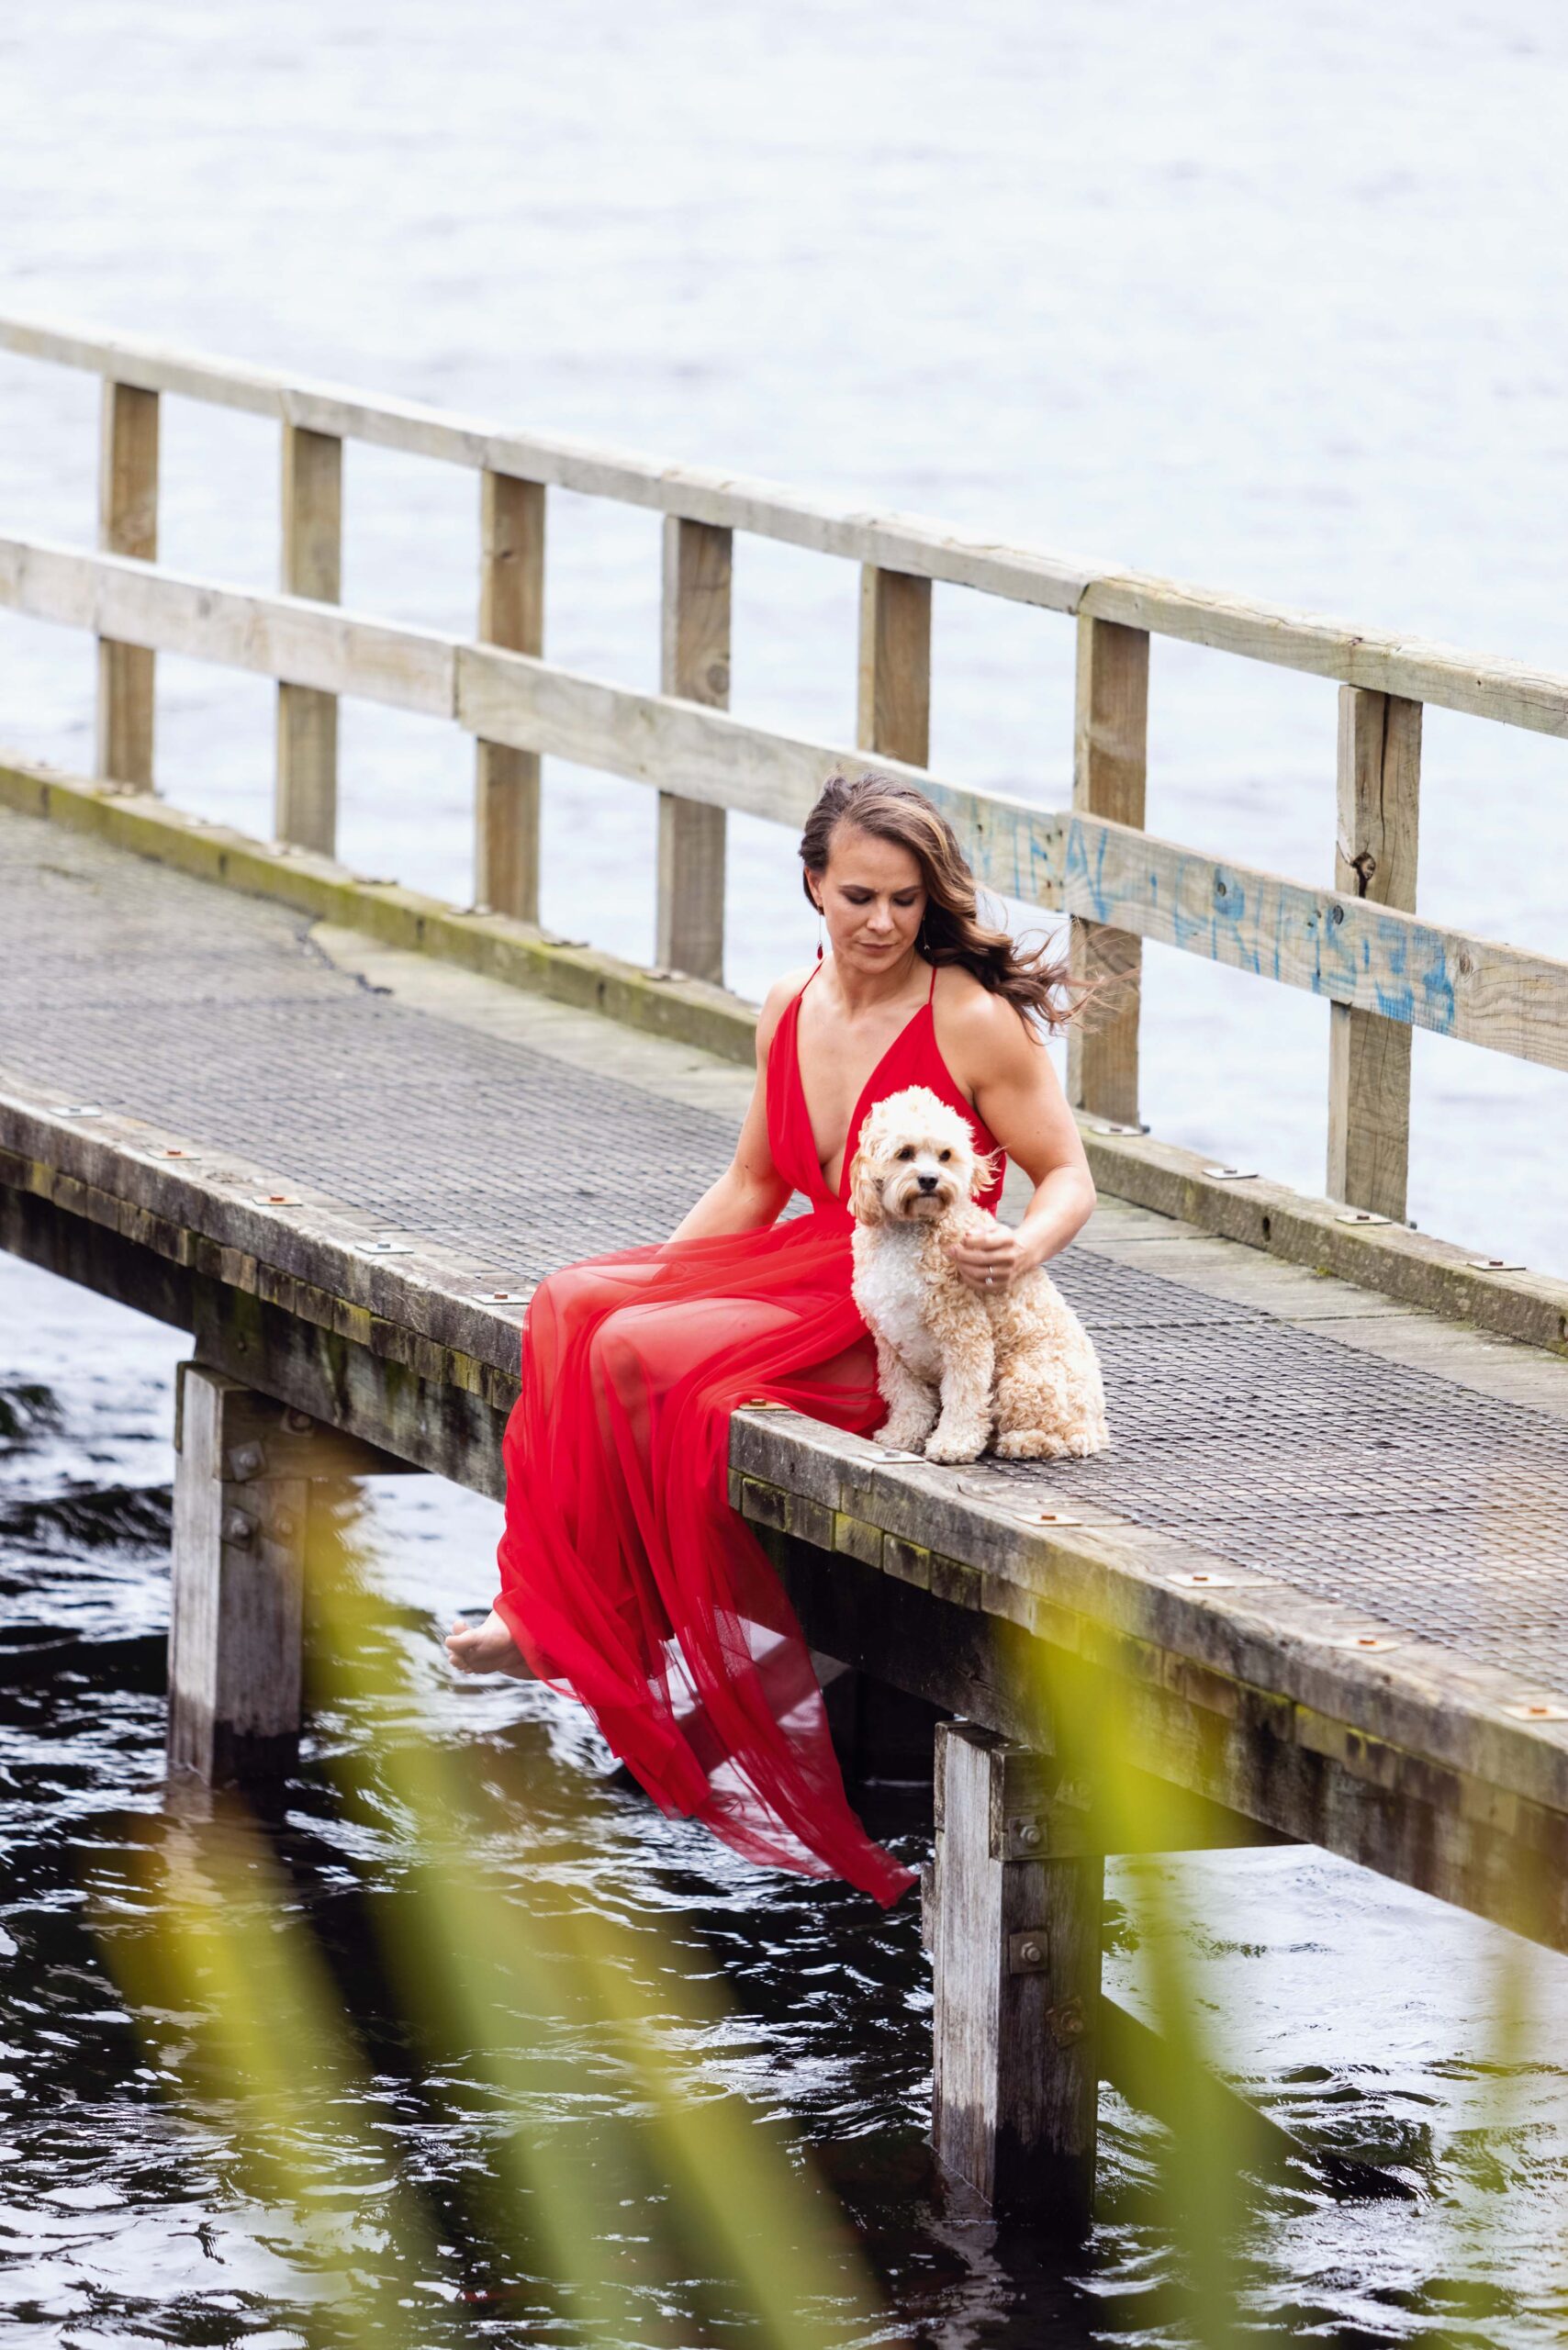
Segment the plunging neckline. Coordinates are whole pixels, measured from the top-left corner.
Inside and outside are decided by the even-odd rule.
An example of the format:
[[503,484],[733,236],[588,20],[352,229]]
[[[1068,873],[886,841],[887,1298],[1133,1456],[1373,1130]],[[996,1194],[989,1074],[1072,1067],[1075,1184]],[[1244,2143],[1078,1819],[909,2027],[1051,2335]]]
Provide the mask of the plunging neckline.
[[[867,1099],[885,1066],[923,1016],[932,1017],[936,966],[933,963],[927,996],[897,1032],[867,1079],[857,1100],[840,1149],[840,1176],[830,1195],[843,1202],[851,1153],[851,1140],[857,1137],[863,1123]],[[795,1024],[795,1080],[807,1131],[815,1156],[815,1139],[804,1082],[798,1039],[799,1007],[803,994],[823,965],[815,964],[793,999]],[[824,1193],[828,1192],[828,1181],[819,1155],[815,1160]],[[933,1049],[942,1058],[935,1045],[933,1017]]]

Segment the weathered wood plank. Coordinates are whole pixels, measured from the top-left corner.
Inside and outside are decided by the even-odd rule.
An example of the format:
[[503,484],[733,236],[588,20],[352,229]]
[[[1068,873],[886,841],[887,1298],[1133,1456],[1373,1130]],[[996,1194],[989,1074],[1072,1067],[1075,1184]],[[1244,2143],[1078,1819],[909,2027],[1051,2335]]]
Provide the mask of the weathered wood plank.
[[[281,434],[282,585],[286,593],[321,603],[337,603],[341,596],[342,548],[342,441],[286,421]],[[276,838],[330,856],[335,854],[338,765],[338,708],[336,697],[310,687],[283,681],[278,688],[274,826]]]
[[[745,725],[722,711],[614,688],[525,656],[359,619],[297,600],[251,596],[67,551],[0,539],[0,605],[238,666],[457,719],[469,731],[793,825],[802,822],[824,778],[856,755]],[[1054,907],[1338,1002],[1551,1067],[1568,1067],[1568,964],[1211,856],[1091,815],[1052,811],[954,785],[889,760],[889,771],[910,776],[950,818],[983,883],[1026,903]]]
[[299,599],[245,593],[175,574],[69,549],[0,540],[0,604],[45,619],[284,680],[443,717],[453,715],[455,641],[431,632],[388,625]]
[[845,1551],[824,1552],[808,1537],[760,1522],[756,1530],[781,1575],[809,1640],[838,1656],[851,1651],[857,1619],[873,1669],[1011,1738],[1060,1747],[1073,1774],[1103,1788],[1090,1820],[1097,1847],[1108,1852],[1186,1848],[1185,1821],[1170,1807],[1171,1788],[1251,1818],[1566,1950],[1568,1946],[1568,1815],[1502,1793],[1460,1772],[1437,1769],[1372,1734],[1347,1739],[1327,1716],[1303,1709],[1260,1684],[1224,1675],[1185,1680],[1168,1655],[1125,1639],[1091,1659],[968,1600],[907,1583]]
[[1317,890],[1084,816],[1035,821],[999,861],[1004,869],[1033,863],[1032,887],[1014,893],[1039,903],[1061,902],[1070,910],[1262,978],[1549,1067],[1568,1068],[1568,962],[1496,943],[1342,893]]
[[[729,703],[733,539],[732,532],[670,515],[664,526],[661,658],[661,693],[722,710]],[[659,800],[655,892],[655,965],[718,984],[722,980],[725,893],[726,816],[723,805],[661,789]]]
[[[1420,776],[1421,704],[1344,685],[1339,693],[1335,887],[1367,901],[1414,912],[1416,904]],[[1409,1138],[1411,1033],[1408,1024],[1338,1002],[1331,1007],[1327,1192],[1330,1196],[1403,1223],[1406,1213]]]
[[1078,610],[1234,655],[1552,735],[1568,734],[1568,677],[1512,660],[1399,636],[1204,588],[1131,573],[1105,571],[1088,582]]
[[13,316],[0,318],[0,348],[118,377],[124,384],[216,403],[458,464],[505,473],[783,542],[921,577],[944,580],[1038,607],[1087,615],[1551,734],[1568,733],[1568,676],[1510,660],[1394,635],[1088,560],[967,537],[927,517],[869,514],[807,498],[781,486],[707,469],[679,466],[572,440],[513,431],[428,407],[162,346],[150,338],[101,334],[72,323]]
[[[990,1616],[1006,1615],[1055,1647],[1139,1674],[1142,1648],[1190,1660],[1190,1690],[1204,1688],[1221,1710],[1242,1683],[1268,1688],[1285,1707],[1358,1722],[1365,1735],[1411,1757],[1407,1784],[1418,1787],[1427,1767],[1471,1773],[1568,1814],[1568,1733],[1508,1713],[1528,1694],[1518,1678],[1398,1630],[1389,1653],[1361,1654],[1348,1637],[1381,1629],[1366,1611],[1324,1600],[1203,1552],[1196,1543],[1104,1514],[1069,1529],[1024,1523],[1005,1495],[994,1500],[958,1485],[931,1465],[902,1467],[792,1414],[736,1414],[732,1438],[731,1465],[746,1483],[743,1505],[753,1516],[752,1482],[803,1502],[801,1516],[787,1501],[770,1522],[900,1579],[924,1572],[929,1589]],[[1212,1570],[1223,1587],[1209,1593],[1178,1578]],[[1182,1686],[1181,1675],[1164,1672],[1161,1686]]]
[[447,463],[499,472],[846,558],[961,585],[1051,609],[1071,611],[1094,567],[1079,561],[967,536],[926,517],[869,513],[804,497],[784,486],[707,468],[677,465],[568,438],[518,431],[416,403],[192,352],[174,352],[148,338],[101,334],[64,322],[13,317],[0,318],[0,347],[92,372],[115,372],[122,381],[237,408]]
[[498,1500],[504,1496],[500,1438],[518,1388],[515,1371],[431,1342],[406,1326],[260,1260],[252,1261],[155,1218],[131,1216],[107,1196],[79,1186],[63,1201],[0,1180],[0,1247],[29,1261],[193,1335],[202,1362],[335,1429],[339,1440],[360,1447],[361,1459],[329,1461],[327,1473],[383,1474],[400,1466],[429,1472]]
[[[481,588],[478,634],[486,642],[535,656],[543,655],[546,507],[544,485],[486,470],[481,474]],[[540,907],[541,762],[538,752],[481,740],[476,745],[475,903],[529,923],[538,923]]]
[[1081,1131],[1092,1172],[1101,1191],[1288,1262],[1334,1275],[1396,1301],[1559,1355],[1568,1354],[1568,1280],[1518,1268],[1488,1270],[1479,1251],[1401,1225],[1369,1225],[1348,1221],[1356,1213],[1261,1176],[1237,1182],[1210,1174],[1201,1155],[1150,1136],[1109,1136],[1087,1122]]
[[[1147,632],[1081,614],[1078,621],[1073,807],[1082,812],[1141,830],[1146,811],[1148,638]],[[1069,1097],[1088,1113],[1119,1124],[1138,1124],[1138,1038],[1141,998],[1141,944],[1137,934],[1074,916],[1069,953],[1075,979],[1103,984],[1106,993],[1102,1006],[1086,1005],[1084,1020],[1069,1030]]]
[[[106,552],[151,563],[157,557],[160,409],[159,393],[106,377],[102,389],[99,503],[100,545]],[[95,770],[101,778],[149,788],[152,786],[155,685],[153,653],[144,647],[99,633]]]
[[870,565],[862,568],[858,645],[857,743],[861,749],[922,768],[929,764],[932,582]]

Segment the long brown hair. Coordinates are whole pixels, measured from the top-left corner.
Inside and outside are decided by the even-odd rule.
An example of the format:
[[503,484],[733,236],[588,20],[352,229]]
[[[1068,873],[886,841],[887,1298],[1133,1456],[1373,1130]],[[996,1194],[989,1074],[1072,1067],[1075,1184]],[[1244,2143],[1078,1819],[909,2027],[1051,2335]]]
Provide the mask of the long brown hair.
[[927,900],[918,945],[934,965],[960,964],[1025,1016],[1034,1013],[1053,1030],[1071,1018],[1083,989],[1070,979],[1066,956],[1053,955],[1049,942],[1024,948],[1005,931],[989,926],[978,917],[975,878],[949,823],[917,788],[899,778],[866,772],[853,779],[839,773],[828,778],[806,822],[800,844],[803,889],[814,906],[810,875],[825,871],[834,834],[843,822],[909,851],[919,866]]

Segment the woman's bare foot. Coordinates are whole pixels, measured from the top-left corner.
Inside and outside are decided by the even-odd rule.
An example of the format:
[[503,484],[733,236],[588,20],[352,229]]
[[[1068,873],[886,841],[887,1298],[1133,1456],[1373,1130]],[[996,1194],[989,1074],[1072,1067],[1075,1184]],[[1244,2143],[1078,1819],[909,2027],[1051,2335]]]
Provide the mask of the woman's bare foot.
[[444,1640],[451,1662],[461,1670],[471,1673],[501,1672],[521,1678],[533,1677],[513,1638],[501,1617],[493,1609],[482,1625],[469,1626],[459,1617]]

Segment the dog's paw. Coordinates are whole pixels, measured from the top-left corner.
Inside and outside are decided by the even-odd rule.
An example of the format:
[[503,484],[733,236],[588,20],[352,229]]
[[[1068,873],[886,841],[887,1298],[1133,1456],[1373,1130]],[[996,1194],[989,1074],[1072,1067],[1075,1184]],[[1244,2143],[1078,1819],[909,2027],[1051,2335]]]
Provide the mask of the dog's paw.
[[919,1451],[932,1425],[928,1418],[901,1422],[890,1420],[881,1428],[875,1432],[872,1440],[884,1449],[896,1451]]
[[1079,1427],[1066,1433],[1039,1429],[1012,1430],[999,1437],[994,1449],[998,1457],[1019,1460],[1051,1460],[1088,1457],[1109,1446],[1109,1435],[1103,1428],[1097,1429]]
[[924,1446],[924,1456],[928,1460],[944,1464],[961,1464],[976,1460],[984,1450],[990,1432],[987,1427],[952,1427],[939,1424]]
[[998,1437],[994,1449],[999,1458],[1020,1460],[1046,1460],[1070,1457],[1075,1449],[1070,1440],[1057,1432],[1036,1428],[1009,1431]]

